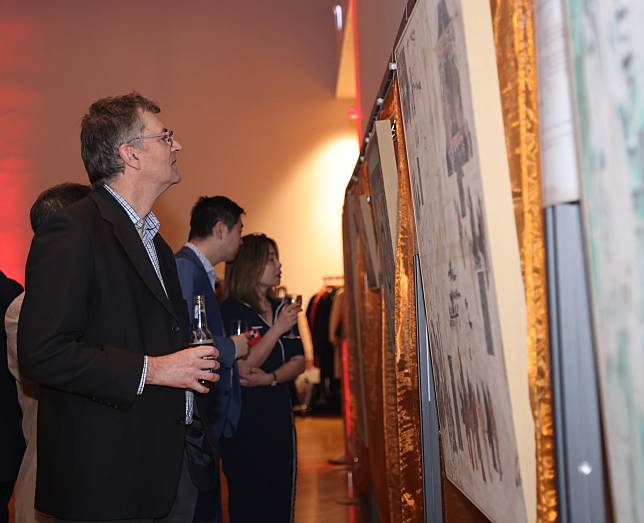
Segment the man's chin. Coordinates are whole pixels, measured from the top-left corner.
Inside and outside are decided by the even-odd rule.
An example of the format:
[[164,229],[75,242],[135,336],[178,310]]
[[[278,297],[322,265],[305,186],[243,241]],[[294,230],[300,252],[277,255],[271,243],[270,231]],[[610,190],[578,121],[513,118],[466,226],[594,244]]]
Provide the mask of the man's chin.
[[173,175],[164,185],[162,192],[164,192],[171,187],[177,184],[181,181],[181,176],[179,172],[178,171],[174,173],[173,174]]

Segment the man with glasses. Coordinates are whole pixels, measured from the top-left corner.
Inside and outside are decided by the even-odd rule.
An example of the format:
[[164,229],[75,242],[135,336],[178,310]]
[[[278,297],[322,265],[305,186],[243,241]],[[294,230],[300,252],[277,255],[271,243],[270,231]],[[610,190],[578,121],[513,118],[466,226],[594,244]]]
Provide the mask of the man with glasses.
[[39,429],[47,436],[38,440],[36,509],[64,521],[191,522],[198,490],[212,488],[217,447],[203,428],[209,421],[199,416],[199,406],[208,384],[218,379],[218,351],[212,346],[187,347],[189,341],[188,324],[172,252],[158,232],[159,223],[151,208],[159,196],[181,179],[175,157],[182,148],[158,118],[159,107],[138,93],[95,101],[81,123],[81,155],[94,190],[84,199],[55,214],[38,231],[31,246],[26,271],[26,292],[18,328],[18,352],[21,373],[39,384]]

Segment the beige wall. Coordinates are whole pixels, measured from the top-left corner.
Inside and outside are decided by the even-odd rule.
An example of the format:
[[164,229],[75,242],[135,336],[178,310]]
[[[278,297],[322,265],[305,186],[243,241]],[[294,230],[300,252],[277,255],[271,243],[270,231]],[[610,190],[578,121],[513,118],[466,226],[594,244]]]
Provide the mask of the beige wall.
[[184,180],[162,197],[156,208],[162,222],[162,233],[175,249],[186,239],[189,209],[201,194],[226,194],[246,209],[246,232],[263,231],[277,239],[282,253],[284,284],[309,296],[321,285],[322,275],[342,273],[340,216],[344,189],[357,155],[356,127],[346,118],[349,101],[334,100],[336,47],[330,0],[303,2],[295,0],[236,2],[193,1],[185,4],[165,0],[94,2],[81,1],[21,3],[13,0],[3,12],[2,35],[8,35],[6,47],[0,53],[0,95],[0,120],[1,126],[12,131],[0,138],[0,203],[14,202],[10,211],[1,211],[0,239],[20,237],[17,247],[1,248],[0,265],[14,267],[13,277],[23,278],[14,268],[24,262],[30,234],[25,217],[34,198],[43,188],[67,180],[86,181],[79,155],[79,120],[94,99],[135,89],[162,104],[162,119],[184,146],[179,158]]
[[363,115],[362,127],[363,133],[367,125],[369,116],[377,96],[379,87],[387,69],[389,58],[393,51],[395,41],[407,2],[406,0],[356,0],[358,9],[359,76],[360,88],[360,108]]

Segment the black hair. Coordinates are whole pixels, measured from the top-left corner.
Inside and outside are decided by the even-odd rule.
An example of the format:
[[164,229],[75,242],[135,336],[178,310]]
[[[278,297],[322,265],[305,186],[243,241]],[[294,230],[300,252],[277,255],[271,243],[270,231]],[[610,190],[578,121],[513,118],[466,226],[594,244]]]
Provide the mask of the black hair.
[[36,233],[42,224],[53,214],[83,198],[88,195],[91,190],[89,186],[76,183],[63,183],[44,190],[38,197],[32,206],[30,212],[30,221],[33,232]]
[[195,238],[206,238],[211,236],[214,225],[219,221],[223,222],[230,231],[239,220],[244,211],[239,205],[228,198],[223,196],[202,196],[196,202],[191,212],[189,241]]

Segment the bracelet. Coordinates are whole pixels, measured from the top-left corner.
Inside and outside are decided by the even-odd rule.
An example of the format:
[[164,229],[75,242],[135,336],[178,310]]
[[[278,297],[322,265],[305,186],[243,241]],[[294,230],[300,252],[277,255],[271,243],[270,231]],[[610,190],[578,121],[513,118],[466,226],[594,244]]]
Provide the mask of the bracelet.
[[272,387],[276,386],[278,384],[276,372],[272,372],[273,380],[270,385]]

